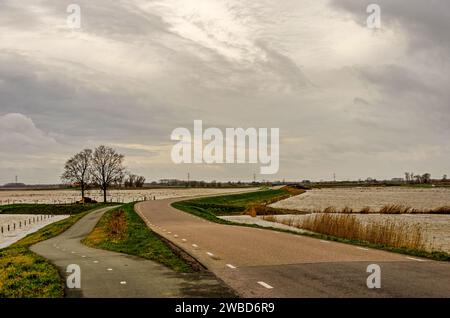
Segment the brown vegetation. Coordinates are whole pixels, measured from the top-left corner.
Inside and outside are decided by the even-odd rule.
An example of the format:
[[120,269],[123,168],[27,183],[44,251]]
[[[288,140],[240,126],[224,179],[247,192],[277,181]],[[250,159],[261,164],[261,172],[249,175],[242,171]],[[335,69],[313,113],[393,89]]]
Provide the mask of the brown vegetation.
[[299,211],[286,209],[281,209],[277,208],[269,207],[269,205],[296,195],[299,195],[305,193],[305,190],[292,187],[286,186],[281,189],[287,191],[287,194],[275,197],[267,200],[261,203],[252,204],[247,207],[245,211],[245,214],[255,217],[258,215],[270,215],[289,214],[287,213],[294,214],[299,214]]
[[314,213],[337,214],[367,214],[371,213],[376,214],[450,214],[450,206],[435,208],[437,209],[424,210],[420,210],[414,209],[408,206],[401,205],[395,204],[383,206],[379,211],[374,210],[369,207],[365,207],[360,210],[355,210],[349,207],[346,207],[341,210],[339,210],[332,206],[330,206],[322,210],[315,210]]
[[125,238],[127,231],[126,213],[122,210],[112,211],[111,217],[108,222],[107,231],[109,239],[110,238],[113,240],[118,240],[116,241],[122,240]]
[[329,214],[324,213],[312,215],[302,220],[297,222],[292,218],[286,219],[279,221],[273,216],[264,216],[263,219],[272,222],[278,222],[288,226],[292,226],[313,232],[351,240],[363,241],[388,247],[420,250],[424,249],[426,244],[423,235],[423,229],[419,224],[409,225],[405,223],[400,223],[389,220],[365,224],[350,214]]

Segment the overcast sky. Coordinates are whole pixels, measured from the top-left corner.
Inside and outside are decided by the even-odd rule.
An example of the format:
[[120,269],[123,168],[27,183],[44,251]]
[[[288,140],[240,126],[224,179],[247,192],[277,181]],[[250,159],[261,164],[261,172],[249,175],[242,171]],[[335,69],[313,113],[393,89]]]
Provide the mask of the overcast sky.
[[[446,0],[282,0],[119,0],[0,0],[0,184],[13,181],[16,174],[25,183],[58,183],[64,161],[78,150],[103,144],[113,146],[126,155],[126,167],[152,181],[162,178],[185,178],[189,170],[192,179],[219,180],[251,180],[259,165],[174,165],[170,158],[172,130],[178,127],[192,128],[194,119],[202,119],[205,127],[263,127],[280,129],[280,171],[274,176],[256,176],[260,179],[331,179],[334,171],[338,180],[372,177],[377,178],[403,177],[405,171],[420,173],[430,172],[435,178],[450,173],[450,2]],[[368,29],[366,7],[374,1],[381,6],[381,30]],[[81,6],[81,30],[67,28],[67,7],[72,2]]]

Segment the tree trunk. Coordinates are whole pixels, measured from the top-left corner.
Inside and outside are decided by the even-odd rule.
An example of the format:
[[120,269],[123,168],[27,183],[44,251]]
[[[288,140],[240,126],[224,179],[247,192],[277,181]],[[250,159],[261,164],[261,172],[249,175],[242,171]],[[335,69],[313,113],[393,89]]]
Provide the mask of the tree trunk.
[[103,188],[104,203],[107,203],[107,194],[106,187]]
[[84,182],[81,182],[81,192],[82,200],[84,199],[85,195],[85,186]]

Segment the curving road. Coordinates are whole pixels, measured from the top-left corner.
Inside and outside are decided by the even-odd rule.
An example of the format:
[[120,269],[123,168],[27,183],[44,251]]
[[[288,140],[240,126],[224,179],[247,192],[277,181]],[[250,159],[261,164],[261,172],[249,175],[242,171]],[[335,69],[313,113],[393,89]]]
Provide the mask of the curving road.
[[155,262],[124,254],[88,247],[79,242],[91,232],[102,215],[111,208],[105,208],[93,212],[84,217],[62,234],[54,238],[44,241],[32,246],[31,250],[48,259],[58,267],[62,277],[66,276],[66,267],[71,264],[78,264],[81,269],[81,289],[66,289],[66,297],[98,297],[103,298],[118,297],[122,298],[129,297],[229,297],[234,296],[233,292],[209,272],[183,274],[175,272]]
[[[236,291],[243,297],[450,297],[450,263],[433,261],[372,249],[368,249],[340,243],[326,241],[302,236],[262,229],[216,224],[171,207],[171,203],[181,199],[162,200],[143,202],[136,205],[136,210],[151,229],[180,247],[199,261]],[[381,268],[381,289],[369,289],[366,284],[369,275],[366,271],[369,264],[378,264]]]

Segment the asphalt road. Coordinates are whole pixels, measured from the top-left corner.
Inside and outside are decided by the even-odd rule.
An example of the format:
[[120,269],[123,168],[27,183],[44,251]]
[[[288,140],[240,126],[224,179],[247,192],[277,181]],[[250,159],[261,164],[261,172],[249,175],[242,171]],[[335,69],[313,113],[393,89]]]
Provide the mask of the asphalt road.
[[[199,261],[231,287],[242,297],[450,297],[450,263],[433,261],[378,250],[361,248],[351,245],[321,240],[303,236],[262,229],[216,224],[173,208],[169,205],[179,199],[162,200],[143,202],[136,205],[136,209],[151,229],[180,247]],[[378,264],[381,269],[381,288],[369,289],[366,282],[369,275],[366,267],[371,264]]]
[[79,242],[90,233],[102,215],[111,208],[106,208],[94,212],[87,215],[66,231],[57,237],[41,242],[31,247],[31,250],[48,259],[58,267],[62,277],[67,277],[66,269],[69,264],[78,264],[81,269],[81,289],[66,289],[66,297],[94,297],[107,298],[143,297],[231,297],[235,294],[224,284],[209,272],[190,273],[186,274],[175,272],[155,262],[137,257],[109,251],[87,247]]

